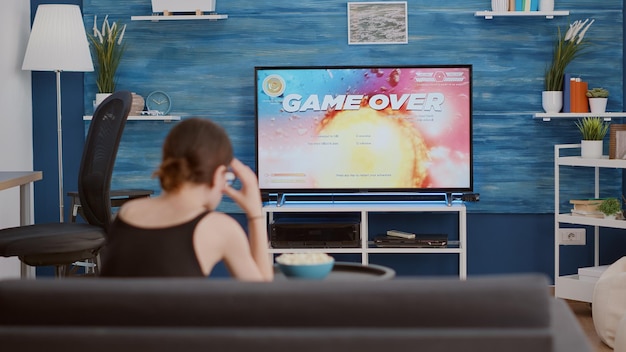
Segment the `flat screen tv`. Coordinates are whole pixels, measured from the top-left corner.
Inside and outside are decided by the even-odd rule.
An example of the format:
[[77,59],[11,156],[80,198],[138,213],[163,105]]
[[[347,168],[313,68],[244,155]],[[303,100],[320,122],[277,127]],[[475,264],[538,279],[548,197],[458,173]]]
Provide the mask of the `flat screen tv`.
[[263,195],[281,194],[394,193],[460,193],[473,191],[472,120],[472,65],[458,65],[277,67],[255,67],[256,129],[256,170]]

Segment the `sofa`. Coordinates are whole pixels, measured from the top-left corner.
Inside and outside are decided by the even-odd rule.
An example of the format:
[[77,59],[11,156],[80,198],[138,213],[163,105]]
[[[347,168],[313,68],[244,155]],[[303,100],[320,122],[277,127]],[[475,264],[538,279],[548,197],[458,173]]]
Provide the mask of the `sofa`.
[[3,351],[88,351],[92,352],[155,351],[270,351],[309,352],[330,351],[389,352],[423,351],[506,352],[593,351],[568,304],[549,295],[548,280],[542,275],[520,275],[473,277],[466,280],[451,278],[401,278],[385,281],[327,281],[285,280],[268,283],[243,282],[226,279],[147,279],[81,278],[0,281],[0,345]]

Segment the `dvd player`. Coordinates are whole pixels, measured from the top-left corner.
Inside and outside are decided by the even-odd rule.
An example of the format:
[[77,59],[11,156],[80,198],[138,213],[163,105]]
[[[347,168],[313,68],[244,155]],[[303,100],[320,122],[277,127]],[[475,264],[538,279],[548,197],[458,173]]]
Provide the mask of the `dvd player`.
[[382,235],[374,237],[374,244],[379,247],[401,247],[424,248],[445,248],[448,244],[448,236],[445,234],[416,234],[415,238],[405,238]]
[[355,248],[360,246],[360,222],[358,218],[352,217],[319,218],[311,217],[295,218],[293,217],[275,219],[270,225],[270,244],[274,248]]

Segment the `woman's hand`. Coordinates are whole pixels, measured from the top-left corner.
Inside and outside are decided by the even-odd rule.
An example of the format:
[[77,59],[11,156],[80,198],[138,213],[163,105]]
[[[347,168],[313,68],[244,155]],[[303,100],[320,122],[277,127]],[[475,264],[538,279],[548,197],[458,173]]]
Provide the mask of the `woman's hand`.
[[253,170],[244,164],[239,159],[234,158],[230,165],[237,178],[241,180],[242,186],[240,190],[235,189],[229,185],[225,185],[224,192],[226,194],[237,203],[239,207],[246,212],[248,218],[253,218],[262,216],[261,205],[261,197],[257,177]]

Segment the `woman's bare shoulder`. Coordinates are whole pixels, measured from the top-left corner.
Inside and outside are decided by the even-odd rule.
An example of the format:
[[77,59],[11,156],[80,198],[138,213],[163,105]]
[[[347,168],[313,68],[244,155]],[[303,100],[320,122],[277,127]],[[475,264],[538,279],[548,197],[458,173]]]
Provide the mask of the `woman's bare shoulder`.
[[243,231],[239,223],[233,218],[229,215],[221,212],[215,211],[211,211],[204,217],[200,223],[201,229],[213,233],[227,230],[236,231],[240,230]]

